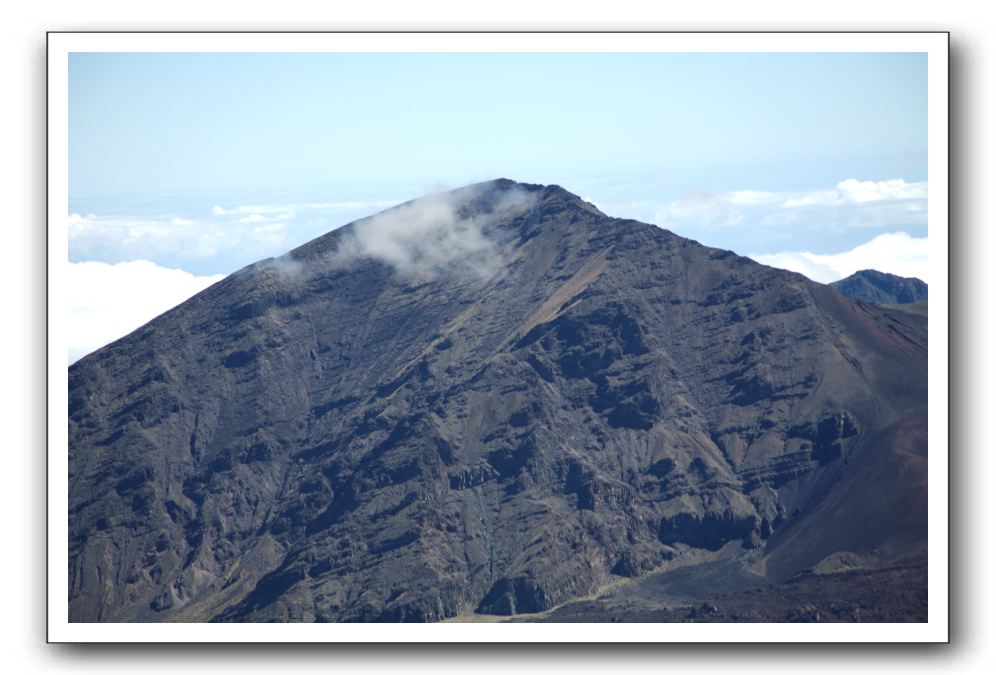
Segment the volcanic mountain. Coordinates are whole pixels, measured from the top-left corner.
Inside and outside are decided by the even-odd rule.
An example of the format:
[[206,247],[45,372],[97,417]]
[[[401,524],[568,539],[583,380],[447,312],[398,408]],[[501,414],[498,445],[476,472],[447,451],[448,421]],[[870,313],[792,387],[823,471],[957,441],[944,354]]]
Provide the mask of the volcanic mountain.
[[627,579],[634,585],[656,579],[663,594],[681,578],[684,597],[716,593],[719,578],[733,590],[789,580],[838,561],[877,569],[921,555],[926,545],[927,318],[848,300],[835,289],[636,221],[613,218],[558,186],[527,185],[500,179],[407,203],[333,231],[280,257],[246,267],[69,369],[69,614],[72,621],[430,621],[454,617],[542,613]]
[[830,283],[843,294],[852,299],[880,304],[893,305],[928,302],[928,288],[926,283],[916,278],[899,276],[874,270],[861,270],[844,279]]

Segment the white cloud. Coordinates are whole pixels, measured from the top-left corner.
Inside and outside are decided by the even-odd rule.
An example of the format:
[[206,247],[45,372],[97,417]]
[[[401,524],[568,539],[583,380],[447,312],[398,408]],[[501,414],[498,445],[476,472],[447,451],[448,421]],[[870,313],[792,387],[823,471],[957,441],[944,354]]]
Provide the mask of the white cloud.
[[656,209],[653,220],[662,226],[678,229],[689,226],[707,229],[733,227],[753,218],[759,225],[777,226],[797,222],[799,214],[805,213],[809,222],[815,226],[831,229],[844,229],[925,223],[928,186],[926,181],[909,183],[902,179],[863,181],[851,178],[838,182],[834,188],[789,192],[775,192],[752,190],[739,190],[715,195],[699,191],[692,191]]
[[459,265],[483,275],[491,272],[498,261],[494,244],[484,236],[482,228],[495,213],[527,209],[535,198],[530,193],[516,189],[503,193],[487,212],[468,217],[460,213],[464,203],[477,195],[471,190],[434,193],[375,215],[366,220],[358,222],[350,237],[343,241],[335,256],[344,264],[357,257],[372,257],[391,265],[401,274],[417,274],[432,273]]
[[730,193],[722,195],[713,195],[700,191],[691,191],[682,197],[661,207],[655,212],[654,221],[663,226],[673,227],[680,224],[689,224],[706,229],[732,227],[742,222],[746,214],[742,208],[743,204],[738,202],[739,193]]
[[217,204],[199,219],[171,215],[131,217],[72,213],[67,218],[71,259],[116,262],[131,260],[150,260],[165,266],[207,271],[228,270],[263,258],[280,255],[289,249],[331,229],[396,203],[392,201],[344,201],[283,204],[244,204],[229,208]]
[[727,193],[724,198],[731,204],[745,206],[756,206],[774,203],[780,200],[779,193],[751,190],[740,190]]
[[[259,214],[249,214],[237,220],[210,220],[199,221],[175,217],[102,217],[91,215],[70,214],[67,221],[71,257],[75,260],[100,260],[116,262],[128,260],[150,260],[185,267],[187,263],[176,262],[212,258],[226,252],[235,252],[252,260],[280,254],[297,242],[288,234],[286,226],[290,219],[272,219]],[[277,227],[265,227],[272,224]]]
[[70,363],[108,343],[126,335],[161,314],[221,279],[225,275],[195,276],[183,270],[163,268],[145,259],[114,264],[93,261],[69,263],[66,286],[68,294],[68,354]]
[[257,215],[263,215],[278,216],[297,211],[317,211],[332,214],[360,210],[381,210],[396,204],[396,201],[386,200],[372,200],[368,201],[314,202],[284,204],[280,203],[266,204],[246,204],[228,208],[217,206],[212,207],[212,214],[216,216]]
[[848,251],[835,254],[815,254],[808,252],[782,252],[771,254],[755,254],[748,256],[764,264],[798,272],[820,283],[829,283],[846,277],[860,270],[873,269],[906,277],[915,277],[929,283],[928,252],[928,238],[915,238],[904,232],[882,234]]
[[792,196],[785,196],[782,206],[787,209],[840,203],[840,194],[835,190],[815,190]]
[[908,183],[902,179],[893,179],[881,181],[861,181],[852,178],[839,182],[835,189],[813,191],[787,196],[782,205],[786,208],[827,205],[865,204],[873,202],[927,200],[927,181]]
[[846,200],[859,203],[871,201],[896,200],[927,199],[927,182],[906,183],[903,179],[897,179],[881,181],[859,181],[855,179],[849,179],[838,183],[837,190],[842,194]]

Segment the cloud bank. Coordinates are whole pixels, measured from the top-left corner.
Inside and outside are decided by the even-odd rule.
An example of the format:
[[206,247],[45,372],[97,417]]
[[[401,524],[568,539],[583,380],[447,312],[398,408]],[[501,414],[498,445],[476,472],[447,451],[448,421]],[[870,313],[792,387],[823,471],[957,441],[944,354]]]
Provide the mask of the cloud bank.
[[102,260],[110,262],[121,262],[135,260],[150,260],[160,265],[174,267],[191,267],[187,262],[224,256],[226,252],[235,251],[251,260],[272,255],[289,247],[287,224],[282,222],[267,222],[263,217],[217,222],[172,217],[136,218],[72,214],[68,218],[70,253],[74,260]]
[[824,229],[845,229],[926,223],[927,182],[907,182],[902,179],[863,181],[851,178],[839,182],[834,188],[794,192],[774,192],[750,190],[739,190],[715,195],[699,191],[692,191],[657,208],[654,214],[654,223],[677,230],[690,226],[706,230],[728,228],[750,221],[761,227],[790,226],[803,221]]
[[146,259],[115,264],[89,261],[68,264],[66,289],[68,296],[68,355],[70,364],[87,354],[127,334],[221,279],[225,275],[197,276],[182,270],[161,267]]
[[260,259],[278,255],[327,231],[396,203],[392,201],[347,201],[274,204],[244,204],[232,207],[216,206],[197,215],[129,216],[108,216],[74,213],[67,218],[71,261],[98,260],[114,263],[136,260],[149,260],[160,266],[191,270],[199,273],[228,272]]
[[212,214],[216,216],[237,216],[252,215],[275,216],[285,219],[292,217],[299,212],[315,211],[332,214],[341,213],[358,210],[377,210],[388,208],[398,202],[390,200],[368,200],[366,201],[316,202],[295,203],[249,204],[226,208],[218,205],[212,206]]
[[751,258],[764,264],[797,272],[821,283],[829,283],[846,277],[860,270],[873,269],[906,277],[915,277],[929,283],[928,253],[929,249],[927,238],[915,238],[904,232],[882,234],[848,251],[835,254],[816,254],[808,252],[782,252],[771,254],[750,254]]

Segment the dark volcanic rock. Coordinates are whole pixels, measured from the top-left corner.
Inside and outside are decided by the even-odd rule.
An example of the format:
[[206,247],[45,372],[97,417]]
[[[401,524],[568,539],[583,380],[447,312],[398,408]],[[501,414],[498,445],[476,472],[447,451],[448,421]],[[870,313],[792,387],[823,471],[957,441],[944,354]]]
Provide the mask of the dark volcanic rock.
[[717,550],[730,541],[747,538],[759,528],[759,517],[753,513],[739,515],[726,511],[722,513],[707,513],[703,515],[682,512],[662,520],[659,530],[660,540],[666,544],[686,543],[694,547]]
[[836,574],[820,575],[804,572],[778,584],[760,583],[749,588],[726,593],[708,590],[702,595],[706,601],[668,603],[669,607],[660,607],[628,597],[623,601],[612,597],[568,603],[538,620],[554,622],[701,622],[719,623],[740,622],[830,622],[887,622],[892,623],[925,622],[927,618],[927,567],[924,560],[916,558],[883,569],[850,571]]
[[[247,267],[118,341],[69,368],[70,616],[73,621],[433,621],[463,613],[534,613],[590,593],[613,579],[704,555],[750,559],[773,580],[788,578],[838,551],[904,553],[926,542],[926,324],[921,316],[850,301],[831,288],[635,221],[614,219],[562,189],[498,180],[425,200],[338,229],[283,256]],[[416,239],[390,227],[419,225]]]
[[503,578],[496,582],[486,596],[482,600],[476,611],[481,613],[505,615],[542,612],[550,607],[544,589],[533,580],[527,577],[516,577],[511,579]]
[[908,278],[872,270],[861,270],[844,279],[829,284],[836,288],[848,298],[865,302],[888,305],[912,304],[928,301],[928,288],[926,283],[916,278]]

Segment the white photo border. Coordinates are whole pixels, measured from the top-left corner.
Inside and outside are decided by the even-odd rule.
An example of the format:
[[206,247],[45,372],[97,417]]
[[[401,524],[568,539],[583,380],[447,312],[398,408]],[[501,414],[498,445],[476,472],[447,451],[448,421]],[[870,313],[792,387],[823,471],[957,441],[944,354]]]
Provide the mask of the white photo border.
[[[48,34],[47,109],[48,329],[47,352],[48,415],[47,638],[49,642],[103,643],[280,643],[284,642],[403,643],[439,642],[606,643],[620,642],[725,643],[941,643],[949,641],[949,382],[948,378],[949,186],[949,80],[948,32],[404,32],[52,32]],[[928,415],[928,446],[933,456],[929,469],[928,502],[928,622],[912,624],[695,624],[539,624],[440,623],[436,624],[314,624],[70,623],[68,619],[68,374],[65,362],[67,340],[66,299],[68,248],[68,61],[71,52],[920,52],[928,55],[928,210],[929,264],[931,284]]]

